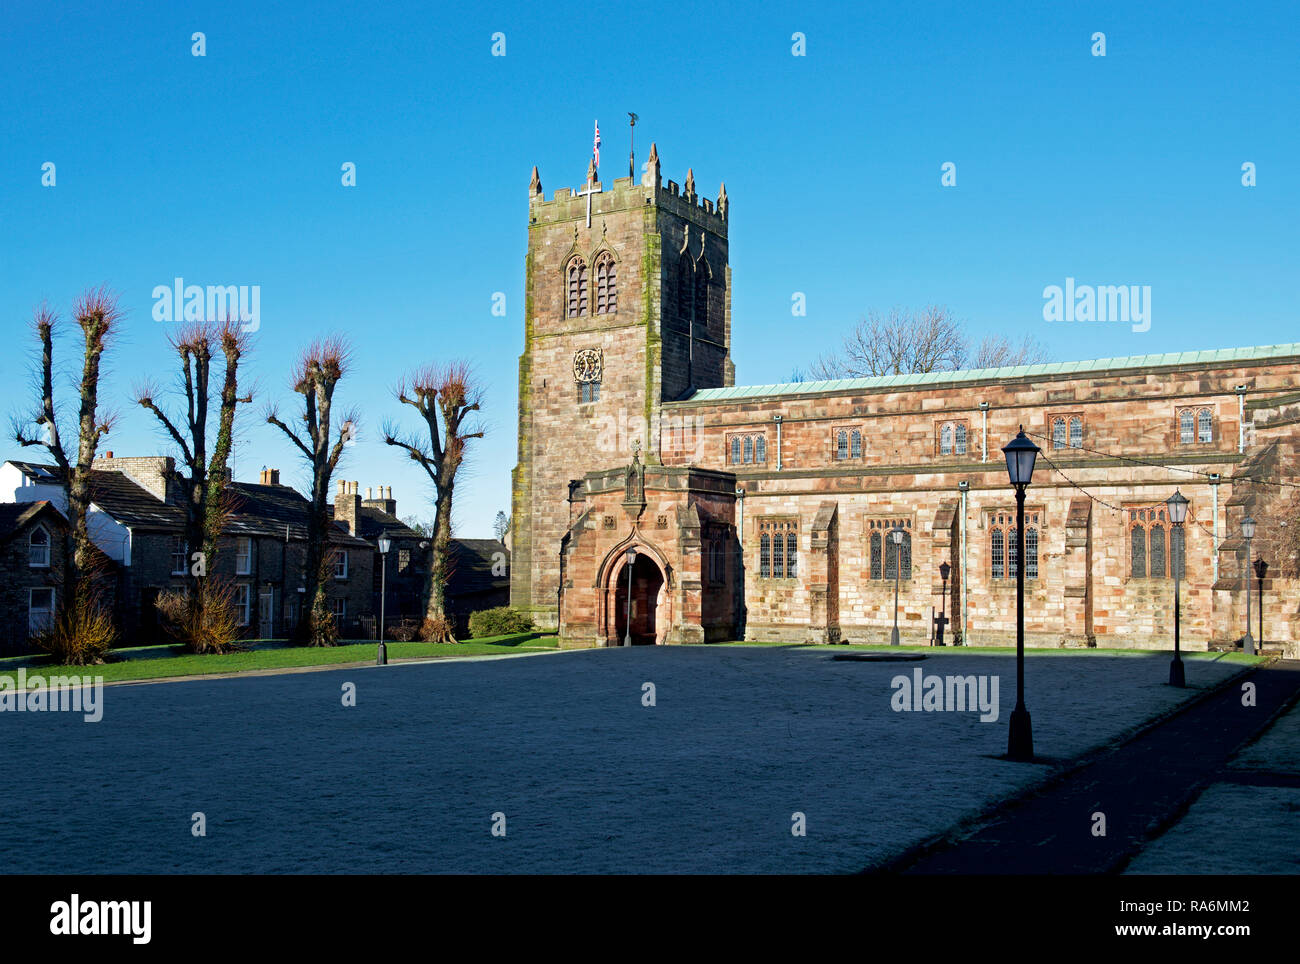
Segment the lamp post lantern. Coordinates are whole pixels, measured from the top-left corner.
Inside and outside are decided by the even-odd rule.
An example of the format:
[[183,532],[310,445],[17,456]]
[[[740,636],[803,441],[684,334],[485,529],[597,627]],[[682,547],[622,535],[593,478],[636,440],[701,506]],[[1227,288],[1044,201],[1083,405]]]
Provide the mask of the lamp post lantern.
[[391,546],[391,541],[387,534],[382,534],[378,540],[378,547],[381,557],[381,583],[380,616],[378,636],[377,665],[386,665],[387,659],[385,636],[386,571],[386,558]]
[[1251,615],[1251,604],[1249,580],[1249,573],[1251,562],[1251,541],[1255,535],[1256,524],[1252,517],[1248,516],[1241,522],[1241,533],[1246,543],[1246,571],[1244,580],[1247,607],[1246,618],[1246,630],[1243,640],[1243,652],[1247,654],[1254,654],[1255,648],[1250,629]]
[[631,637],[632,578],[633,574],[633,569],[637,556],[637,550],[631,546],[626,552],[624,557],[628,575],[628,587],[627,591],[625,635],[623,645],[628,647],[632,646]]
[[1029,761],[1033,759],[1033,744],[1031,719],[1024,702],[1024,517],[1025,491],[1031,482],[1036,458],[1041,449],[1025,435],[1022,425],[1017,436],[1002,449],[1006,460],[1009,479],[1016,492],[1017,512],[1016,544],[1017,614],[1017,702],[1010,719],[1007,758],[1017,761]]
[[1258,644],[1262,650],[1264,644],[1263,621],[1264,616],[1262,595],[1263,591],[1263,583],[1268,567],[1266,562],[1262,557],[1257,559],[1254,564],[1254,570],[1257,577],[1259,615],[1258,616]]
[[1180,583],[1183,572],[1184,557],[1183,528],[1190,501],[1177,490],[1166,502],[1169,519],[1177,536],[1172,537],[1172,563],[1175,588],[1174,633],[1175,651],[1170,667],[1169,682],[1170,686],[1185,687],[1185,674],[1180,649]]
[[901,526],[896,526],[890,531],[890,536],[894,549],[894,555],[896,579],[894,615],[894,623],[891,635],[891,646],[900,646],[900,635],[898,625],[899,587],[901,575],[901,548],[905,532]]

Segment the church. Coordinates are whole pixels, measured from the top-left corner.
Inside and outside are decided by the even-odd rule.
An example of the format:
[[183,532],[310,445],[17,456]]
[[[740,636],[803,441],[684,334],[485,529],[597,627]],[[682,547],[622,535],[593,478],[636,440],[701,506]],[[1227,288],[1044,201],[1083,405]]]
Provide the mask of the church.
[[[1016,503],[1001,450],[1021,429],[1042,449],[1026,500],[1024,565],[1026,642],[1030,646],[1172,648],[1175,567],[1182,557],[1181,642],[1188,649],[1241,646],[1252,596],[1251,632],[1269,647],[1300,656],[1300,587],[1292,560],[1269,559],[1271,575],[1255,580],[1241,524],[1256,520],[1255,559],[1281,540],[1300,480],[1300,344],[1194,351],[1031,366],[738,387],[732,358],[731,275],[728,254],[729,200],[724,183],[713,201],[698,194],[691,170],[681,184],[663,179],[656,146],[641,178],[617,178],[607,190],[591,167],[585,187],[545,194],[536,167],[530,185],[523,352],[519,361],[518,460],[512,479],[511,602],[573,646],[704,643],[732,640],[881,644],[897,629],[903,644],[925,644],[941,626],[946,643],[1004,646],[1015,642],[1017,574]],[[1165,505],[1176,490],[1191,501],[1185,524],[1175,527]]]

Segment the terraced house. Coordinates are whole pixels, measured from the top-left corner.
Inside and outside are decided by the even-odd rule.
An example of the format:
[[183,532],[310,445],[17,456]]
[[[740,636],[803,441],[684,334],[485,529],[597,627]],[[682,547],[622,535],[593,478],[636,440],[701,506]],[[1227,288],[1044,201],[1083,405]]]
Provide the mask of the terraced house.
[[[691,171],[682,185],[662,179],[654,148],[644,176],[561,189],[546,199],[536,168],[530,189],[524,350],[520,359],[519,448],[513,479],[512,603],[560,630],[570,645],[700,642],[733,638],[865,642],[885,642],[894,623],[896,583],[902,641],[925,642],[943,612],[949,637],[975,646],[1014,642],[1017,570],[1025,567],[1027,638],[1031,645],[1165,647],[1172,645],[1174,566],[1183,558],[1182,640],[1189,648],[1235,644],[1245,632],[1248,573],[1241,524],[1248,515],[1258,521],[1257,549],[1279,543],[1300,478],[1300,344],[1185,352],[1011,368],[738,387],[731,358],[731,274],[728,259],[729,200],[722,186],[715,202],[698,195]],[[1292,560],[1275,558],[1263,588],[1264,640],[1300,653],[1300,588]],[[1016,558],[1015,501],[1000,449],[1022,428],[1043,449],[1027,500],[1024,561]],[[1173,527],[1164,503],[1177,490],[1192,501],[1186,525]]]

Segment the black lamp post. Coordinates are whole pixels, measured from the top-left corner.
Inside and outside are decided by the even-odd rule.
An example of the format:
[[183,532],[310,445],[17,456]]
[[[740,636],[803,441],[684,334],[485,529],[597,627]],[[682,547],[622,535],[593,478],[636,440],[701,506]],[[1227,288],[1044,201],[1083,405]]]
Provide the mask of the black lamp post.
[[1016,559],[1017,599],[1017,705],[1011,714],[1007,758],[1016,761],[1029,761],[1033,759],[1033,744],[1031,719],[1024,703],[1024,514],[1025,491],[1030,484],[1039,447],[1026,436],[1021,425],[1018,435],[1002,449],[1006,460],[1009,479],[1016,492],[1017,510],[1017,554]]
[[1180,649],[1180,587],[1184,558],[1182,532],[1190,501],[1177,490],[1166,502],[1169,519],[1177,536],[1172,537],[1173,572],[1175,587],[1174,636],[1175,650],[1170,667],[1169,682],[1170,686],[1185,687],[1185,675]]
[[946,584],[951,571],[950,565],[945,561],[939,567],[942,582],[941,595],[941,607],[940,614],[937,620],[937,646],[943,646],[944,630],[948,622],[946,615]]
[[631,647],[631,618],[633,569],[637,556],[637,550],[631,546],[625,553],[625,563],[628,570],[628,585],[626,607],[626,618],[624,646]]
[[1268,567],[1268,565],[1262,557],[1257,559],[1254,564],[1254,570],[1257,577],[1259,613],[1258,620],[1259,638],[1258,640],[1261,650],[1264,644],[1263,623],[1263,601],[1262,597],[1263,589],[1263,583]]
[[391,539],[385,534],[378,539],[378,547],[381,558],[381,595],[380,618],[378,636],[377,665],[386,665],[387,661],[386,643],[384,638],[385,632],[386,575],[386,558],[391,546]]
[[1246,630],[1243,640],[1243,651],[1247,654],[1254,654],[1255,648],[1250,628],[1251,603],[1249,588],[1249,570],[1251,563],[1251,541],[1255,535],[1256,524],[1252,517],[1248,516],[1241,522],[1241,532],[1246,544],[1246,572],[1244,580],[1247,607],[1246,620]]
[[896,526],[890,531],[890,536],[894,549],[896,578],[894,616],[894,623],[891,635],[891,641],[890,646],[900,646],[900,635],[898,625],[899,591],[899,583],[901,575],[901,547],[905,531],[900,526]]

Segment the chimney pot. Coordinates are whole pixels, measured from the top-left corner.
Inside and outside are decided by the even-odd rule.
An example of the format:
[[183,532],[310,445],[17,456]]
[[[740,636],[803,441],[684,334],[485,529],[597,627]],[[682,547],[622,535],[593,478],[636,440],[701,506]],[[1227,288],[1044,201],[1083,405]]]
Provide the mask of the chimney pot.
[[371,498],[371,487],[367,487],[366,494],[366,499],[369,501]]
[[106,458],[111,459],[115,456],[112,450],[110,450],[106,452]]

